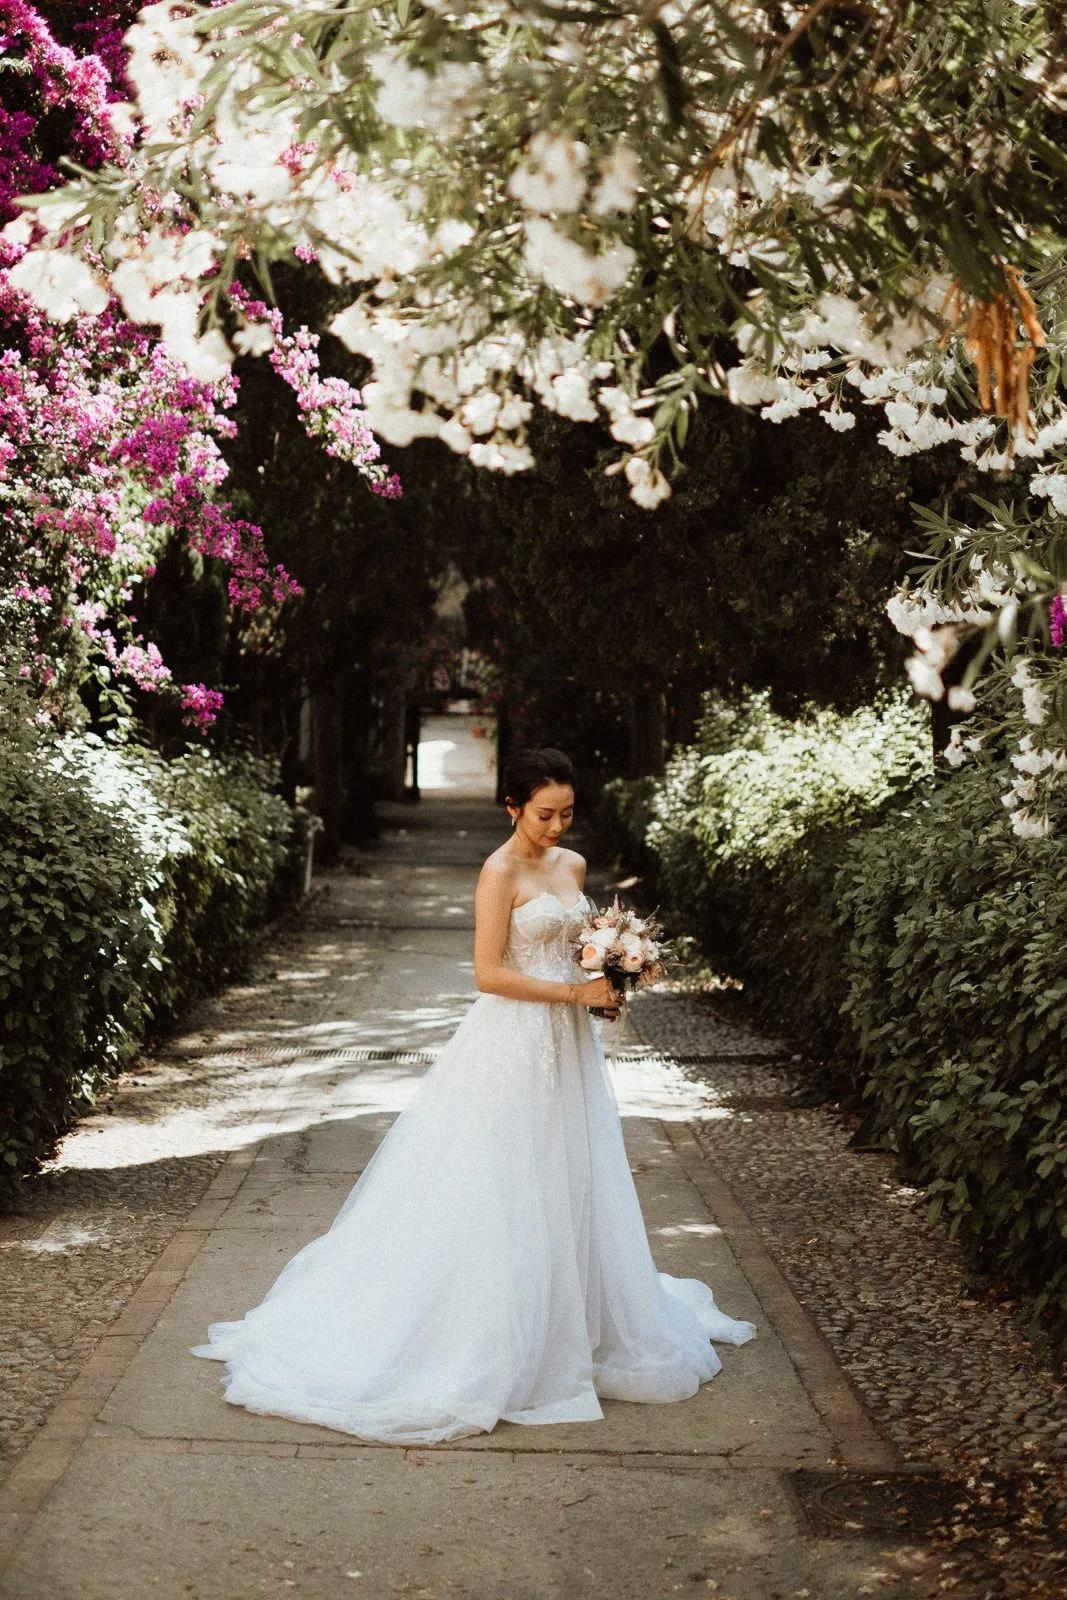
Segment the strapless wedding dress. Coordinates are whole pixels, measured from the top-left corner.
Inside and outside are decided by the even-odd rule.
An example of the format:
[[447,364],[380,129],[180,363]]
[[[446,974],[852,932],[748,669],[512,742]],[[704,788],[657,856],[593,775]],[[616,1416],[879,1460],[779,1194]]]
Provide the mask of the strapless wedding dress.
[[[226,1362],[226,1399],[234,1404],[380,1441],[430,1443],[492,1429],[499,1420],[535,1425],[600,1419],[602,1398],[644,1402],[680,1402],[721,1369],[711,1339],[742,1345],[756,1329],[719,1311],[706,1284],[656,1273],[624,1147],[620,1119],[597,1036],[585,1008],[479,996],[375,1154],[326,1232],[288,1262],[264,1299],[239,1321],[216,1323],[192,1354]],[[570,949],[586,897],[569,906],[547,893],[513,911],[505,962],[522,973],[567,982],[580,976]]]

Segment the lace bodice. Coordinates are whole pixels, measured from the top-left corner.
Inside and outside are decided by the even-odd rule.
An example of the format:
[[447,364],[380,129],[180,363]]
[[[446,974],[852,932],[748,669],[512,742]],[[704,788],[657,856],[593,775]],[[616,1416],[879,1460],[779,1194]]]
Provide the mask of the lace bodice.
[[574,981],[577,971],[572,948],[582,918],[587,913],[589,902],[583,892],[572,906],[566,906],[555,894],[543,893],[512,911],[509,936],[504,956],[504,964],[526,975],[560,981]]

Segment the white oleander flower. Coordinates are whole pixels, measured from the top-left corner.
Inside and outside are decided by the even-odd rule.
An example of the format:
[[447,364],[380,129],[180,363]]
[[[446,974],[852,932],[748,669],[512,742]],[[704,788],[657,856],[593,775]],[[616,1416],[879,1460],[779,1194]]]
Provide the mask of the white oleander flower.
[[226,153],[210,161],[208,168],[212,180],[223,193],[247,200],[259,207],[284,200],[289,193],[293,182],[292,176],[266,148],[259,160],[254,147]]
[[1039,776],[1055,764],[1055,756],[1052,751],[1045,749],[1033,749],[1031,737],[1027,735],[1021,743],[1019,751],[1010,758],[1012,766],[1019,772],[1032,776]]
[[598,254],[592,254],[560,233],[545,218],[536,217],[526,220],[524,256],[530,270],[563,297],[571,298],[586,306],[595,307],[602,305],[624,286],[636,261],[635,252],[627,245],[616,243]]
[[949,743],[942,751],[944,758],[951,767],[957,768],[966,762],[968,753],[962,744],[959,727],[954,727],[951,731]]
[[812,389],[805,389],[787,380],[783,380],[783,387],[774,403],[762,409],[761,416],[769,421],[777,423],[791,419],[804,410],[814,408],[818,403],[818,394]]
[[785,393],[787,387],[786,380],[769,376],[757,363],[745,361],[729,370],[726,376],[726,393],[731,402],[742,405],[763,405],[771,403]]
[[529,470],[534,466],[534,455],[527,446],[513,443],[506,440],[494,439],[489,442],[473,442],[468,455],[473,465],[509,475]]
[[514,392],[510,392],[504,396],[497,420],[497,428],[503,431],[512,431],[526,423],[533,413],[533,404]]
[[82,259],[61,250],[40,248],[29,250],[8,272],[8,282],[15,288],[29,295],[47,316],[55,321],[64,322],[80,314],[93,316],[101,314],[107,307],[109,297],[106,287]]
[[508,190],[529,212],[567,214],[578,210],[585,194],[586,186],[585,168],[588,160],[588,146],[568,136],[541,132],[534,136],[509,181]]
[[630,213],[635,206],[640,180],[640,164],[635,154],[629,147],[620,143],[600,168],[599,181],[593,195],[592,210],[599,215],[613,212]]
[[453,416],[441,426],[438,437],[456,454],[465,455],[469,453],[473,443],[472,434]]
[[596,421],[598,414],[590,395],[589,383],[584,375],[576,369],[572,368],[551,380],[551,389],[557,412],[573,421]]
[[488,435],[494,431],[501,407],[501,397],[492,391],[473,396],[464,404],[459,413],[459,419],[463,426],[471,435]]
[[1013,685],[1021,691],[1024,715],[1027,721],[1034,725],[1042,725],[1047,719],[1047,699],[1044,689],[1034,677],[1031,665],[1027,657],[1021,655],[1016,662],[1010,680]]
[[375,107],[382,119],[397,127],[422,128],[446,138],[460,132],[471,111],[481,100],[485,85],[484,70],[476,63],[440,62],[432,73],[411,65],[400,50],[391,48],[379,51],[368,57],[368,64],[379,81],[379,88],[375,96]]
[[1031,493],[1048,498],[1052,507],[1060,515],[1067,516],[1067,474],[1058,471],[1046,474],[1037,474],[1030,479],[1029,488]]
[[920,629],[927,630],[950,623],[971,623],[979,626],[990,620],[990,614],[978,607],[951,605],[925,590],[899,591],[886,602],[885,610],[897,631],[906,636],[915,637]]
[[1023,839],[1036,840],[1049,836],[1051,826],[1048,816],[1034,817],[1025,807],[1011,812],[1010,818],[1012,829],[1015,835]]
[[[390,444],[398,448],[405,447],[420,437],[436,437],[440,431],[442,419],[436,411],[428,409],[421,411],[411,409],[395,387],[379,380],[362,385],[361,393],[368,426]],[[411,395],[408,387],[406,394]]]
[[25,212],[10,221],[0,230],[0,234],[12,244],[18,247],[28,247],[31,241],[34,231],[34,223],[32,217]]
[[275,340],[274,329],[266,322],[249,324],[237,331],[233,337],[233,343],[240,354],[248,356],[258,356],[266,353],[273,347]]
[[913,687],[920,696],[936,701],[942,699],[945,691],[940,673],[921,655],[909,657],[905,664],[905,669]]
[[618,441],[636,449],[642,448],[655,438],[655,428],[650,418],[632,414],[619,416],[610,426],[611,436]]
[[221,381],[229,372],[234,354],[220,330],[211,329],[201,337],[186,337],[182,334],[169,332],[167,325],[162,326],[163,341],[172,355],[179,359],[192,376],[207,384]]
[[641,456],[633,456],[626,462],[625,475],[631,486],[630,497],[640,508],[651,510],[671,494],[670,484],[664,475]]

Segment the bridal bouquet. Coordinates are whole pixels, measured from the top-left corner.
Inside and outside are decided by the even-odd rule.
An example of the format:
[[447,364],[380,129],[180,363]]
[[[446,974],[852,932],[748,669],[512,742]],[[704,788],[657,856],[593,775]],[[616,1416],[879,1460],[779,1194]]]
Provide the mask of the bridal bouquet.
[[[662,929],[652,917],[641,918],[633,910],[622,907],[617,897],[612,906],[583,923],[575,942],[574,953],[578,964],[592,976],[607,976],[618,989],[657,981],[662,976],[664,959],[669,955],[669,948],[662,938]],[[593,1008],[593,1015],[603,1015],[602,1008]]]

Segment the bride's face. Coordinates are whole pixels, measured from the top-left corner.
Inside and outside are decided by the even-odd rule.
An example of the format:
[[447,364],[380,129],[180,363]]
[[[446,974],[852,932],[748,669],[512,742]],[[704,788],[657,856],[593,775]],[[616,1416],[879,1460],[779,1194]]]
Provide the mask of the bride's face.
[[574,814],[574,789],[569,785],[554,782],[540,786],[520,810],[517,826],[531,843],[546,849],[558,843],[571,826]]

